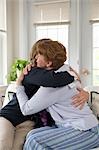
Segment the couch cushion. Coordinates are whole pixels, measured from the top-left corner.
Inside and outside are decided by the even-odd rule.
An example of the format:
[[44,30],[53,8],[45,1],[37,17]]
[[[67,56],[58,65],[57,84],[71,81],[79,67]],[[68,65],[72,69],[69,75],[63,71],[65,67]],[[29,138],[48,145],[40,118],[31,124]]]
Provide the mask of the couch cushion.
[[90,91],[90,98],[88,102],[90,107],[91,107],[92,110],[95,115],[99,118],[99,86],[89,86],[85,87],[85,91],[86,89],[89,93]]
[[99,118],[99,92],[93,91],[91,91],[91,108],[96,116]]

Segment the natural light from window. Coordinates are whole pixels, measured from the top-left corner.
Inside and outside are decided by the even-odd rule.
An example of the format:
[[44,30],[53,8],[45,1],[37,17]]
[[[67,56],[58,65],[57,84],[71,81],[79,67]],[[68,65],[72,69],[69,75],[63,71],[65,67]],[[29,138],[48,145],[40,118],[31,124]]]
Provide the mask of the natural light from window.
[[93,23],[93,85],[95,86],[99,86],[99,23],[95,23],[94,25]]
[[[49,38],[53,40],[57,40],[63,44],[66,48],[67,50],[67,54],[68,52],[68,31],[69,25],[65,24],[58,25],[54,24],[56,25],[50,24],[46,24],[48,25],[37,25],[36,28],[36,40],[38,40],[42,38]],[[67,59],[66,64],[68,61]],[[67,57],[69,58],[68,55]]]

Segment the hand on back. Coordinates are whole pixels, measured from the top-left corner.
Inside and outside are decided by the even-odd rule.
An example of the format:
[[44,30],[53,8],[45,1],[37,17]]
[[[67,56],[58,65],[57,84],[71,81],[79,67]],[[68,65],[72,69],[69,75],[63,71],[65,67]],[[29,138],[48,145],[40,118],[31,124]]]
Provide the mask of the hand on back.
[[86,91],[80,88],[78,89],[76,89],[80,92],[71,99],[73,99],[72,104],[74,107],[79,107],[79,109],[82,109],[86,101],[87,102],[89,98],[89,93]]

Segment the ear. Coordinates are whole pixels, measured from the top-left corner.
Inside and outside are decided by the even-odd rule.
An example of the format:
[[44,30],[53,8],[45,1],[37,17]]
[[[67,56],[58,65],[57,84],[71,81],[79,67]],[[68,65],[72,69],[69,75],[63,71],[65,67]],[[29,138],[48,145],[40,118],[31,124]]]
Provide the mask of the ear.
[[51,67],[52,65],[52,61],[48,61],[47,66],[47,67]]

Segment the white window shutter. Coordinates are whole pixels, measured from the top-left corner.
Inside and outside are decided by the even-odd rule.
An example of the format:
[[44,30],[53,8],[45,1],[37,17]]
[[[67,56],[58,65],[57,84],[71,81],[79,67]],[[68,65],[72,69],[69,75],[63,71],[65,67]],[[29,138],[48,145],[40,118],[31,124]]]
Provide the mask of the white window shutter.
[[66,1],[66,2],[48,3],[35,4],[33,7],[34,16],[33,21],[35,23],[43,23],[58,22],[64,22],[69,21],[69,13],[70,1]]
[[93,0],[89,1],[91,2],[90,15],[90,20],[99,20],[99,0]]

